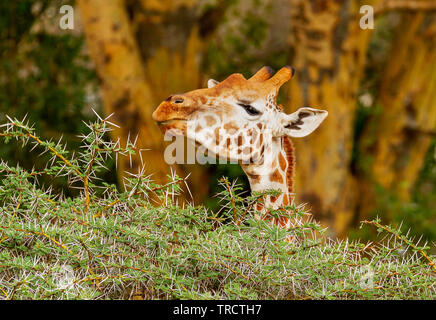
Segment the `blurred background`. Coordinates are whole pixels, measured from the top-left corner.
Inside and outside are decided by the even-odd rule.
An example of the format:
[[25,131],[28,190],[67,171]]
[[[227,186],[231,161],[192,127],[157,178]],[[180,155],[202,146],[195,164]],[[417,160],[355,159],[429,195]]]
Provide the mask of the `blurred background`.
[[[398,223],[430,241],[436,241],[436,1],[432,0],[150,0],[16,0],[0,2],[0,122],[6,122],[5,115],[21,118],[27,115],[42,137],[56,141],[62,136],[71,151],[77,150],[85,122],[95,118],[91,108],[103,115],[115,113],[112,120],[121,126],[108,139],[120,139],[124,143],[128,136],[137,136],[141,148],[150,149],[143,154],[147,170],[157,182],[165,182],[170,168],[163,160],[164,143],[162,135],[150,115],[160,102],[171,94],[205,87],[209,78],[220,80],[237,71],[248,77],[265,64],[277,69],[292,64],[297,74],[280,92],[279,101],[289,113],[304,105],[329,110],[329,118],[309,137],[294,140],[297,155],[296,182],[297,201],[307,203],[315,217],[328,227],[333,236],[369,239],[374,235],[358,229],[360,221],[378,216],[386,223]],[[190,174],[188,181],[195,204],[204,204],[213,211],[220,207],[215,195],[219,190],[217,180],[224,175],[237,180],[249,191],[247,180],[238,165],[181,165],[172,167],[182,178]],[[44,168],[47,158],[15,144],[0,145],[0,158],[27,168]],[[136,172],[141,162],[136,158],[130,167],[127,159],[119,159],[117,176],[114,163],[109,163],[111,171],[101,177],[109,182],[121,182],[124,169]],[[360,29],[359,22],[362,16],[359,10],[362,5],[373,5],[375,17],[375,29]],[[74,28],[63,30],[60,26],[62,5],[71,5],[74,11]],[[67,182],[60,178],[45,183],[68,195],[75,192],[67,188]]]

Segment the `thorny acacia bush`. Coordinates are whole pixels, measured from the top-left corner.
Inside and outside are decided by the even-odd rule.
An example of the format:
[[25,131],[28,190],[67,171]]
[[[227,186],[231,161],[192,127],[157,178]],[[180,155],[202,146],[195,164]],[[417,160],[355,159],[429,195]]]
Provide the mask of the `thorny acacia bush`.
[[[220,195],[223,210],[218,214],[213,214],[201,206],[178,205],[175,196],[181,192],[182,179],[172,175],[166,185],[158,185],[142,172],[128,177],[124,192],[97,179],[108,157],[126,156],[139,151],[131,141],[123,148],[119,142],[108,142],[105,136],[112,125],[106,117],[88,125],[89,133],[83,137],[83,147],[77,155],[70,155],[61,143],[45,141],[36,136],[34,129],[22,121],[8,118],[9,122],[3,125],[0,135],[6,143],[15,140],[23,144],[33,144],[35,149],[52,154],[53,158],[42,172],[28,172],[17,166],[0,162],[0,299],[81,299],[132,298],[139,292],[146,299],[368,299],[380,298],[436,299],[436,269],[425,245],[421,246],[402,234],[400,230],[381,225],[378,220],[366,222],[376,227],[385,237],[376,243],[366,243],[332,240],[323,235],[324,231],[310,219],[302,206],[289,206],[270,213],[274,215],[287,215],[293,217],[294,225],[286,230],[255,219],[253,206],[261,194],[241,198],[239,187],[225,179],[220,180],[224,190]],[[42,176],[67,176],[71,188],[80,188],[82,194],[74,199],[52,193],[49,187],[40,186],[37,179]]]

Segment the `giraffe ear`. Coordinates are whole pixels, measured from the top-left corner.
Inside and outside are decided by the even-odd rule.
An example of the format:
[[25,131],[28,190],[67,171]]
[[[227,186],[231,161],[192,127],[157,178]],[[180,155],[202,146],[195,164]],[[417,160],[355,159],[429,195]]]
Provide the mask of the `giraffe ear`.
[[323,121],[327,116],[328,112],[324,110],[320,110],[307,107],[299,109],[295,112],[286,116],[284,127],[284,133],[292,137],[303,137],[308,135],[314,131]]
[[213,79],[209,79],[207,83],[208,88],[212,88],[216,86],[216,85],[220,83],[218,81]]

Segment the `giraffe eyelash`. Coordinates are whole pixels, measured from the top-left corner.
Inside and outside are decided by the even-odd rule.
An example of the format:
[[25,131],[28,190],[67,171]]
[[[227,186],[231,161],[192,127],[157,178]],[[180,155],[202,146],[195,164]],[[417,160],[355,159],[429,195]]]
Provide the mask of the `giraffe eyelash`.
[[243,103],[238,103],[239,106],[243,107],[246,112],[250,115],[258,115],[262,113],[256,109],[249,104]]

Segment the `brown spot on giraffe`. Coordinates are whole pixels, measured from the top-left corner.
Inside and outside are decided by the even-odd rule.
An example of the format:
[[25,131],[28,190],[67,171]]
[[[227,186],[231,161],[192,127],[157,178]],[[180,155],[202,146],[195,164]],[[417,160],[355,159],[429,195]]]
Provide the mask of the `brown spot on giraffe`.
[[257,204],[256,202],[256,210],[258,211],[262,211],[264,209],[264,205],[263,204],[258,202]]
[[230,134],[237,132],[238,128],[238,127],[232,120],[231,122],[225,123],[223,127],[226,131]]
[[220,127],[216,127],[218,128],[215,128],[214,133],[215,136],[214,137],[217,145],[218,144],[219,144],[221,140],[220,141],[221,136]]
[[254,144],[257,140],[259,135],[258,130],[251,130],[251,131],[250,135],[252,139],[252,143]]
[[275,218],[275,223],[281,226],[281,227],[285,227],[287,226],[289,222],[289,218],[288,217],[280,216],[282,217]]
[[283,183],[284,181],[283,177],[279,170],[277,169],[275,169],[273,173],[271,173],[269,177],[271,182]]
[[260,151],[260,157],[262,157],[263,159],[265,151],[265,147],[263,144]]
[[249,161],[251,163],[259,163],[261,159],[260,160],[259,152],[254,152],[251,157]]
[[248,155],[252,152],[252,148],[250,147],[245,147],[243,150],[243,154]]
[[208,99],[206,98],[207,97],[201,96],[198,98],[200,99],[200,103],[204,105],[208,102]]
[[259,183],[260,181],[260,175],[254,174],[252,174],[248,172],[246,174],[249,178],[252,181],[256,183]]
[[207,126],[212,126],[216,124],[216,121],[214,117],[209,115],[208,115],[204,117],[206,118],[205,119]]
[[285,194],[283,197],[282,204],[285,206],[289,205],[289,195]]
[[263,146],[263,134],[260,134],[259,137],[259,146]]
[[195,129],[195,133],[196,131],[197,133],[203,130],[203,127],[199,124],[198,124]]
[[242,135],[238,135],[237,140],[237,146],[240,147],[243,145],[244,141],[244,139]]
[[278,159],[279,165],[282,171],[285,171],[287,164],[286,160],[282,154],[281,152]]

